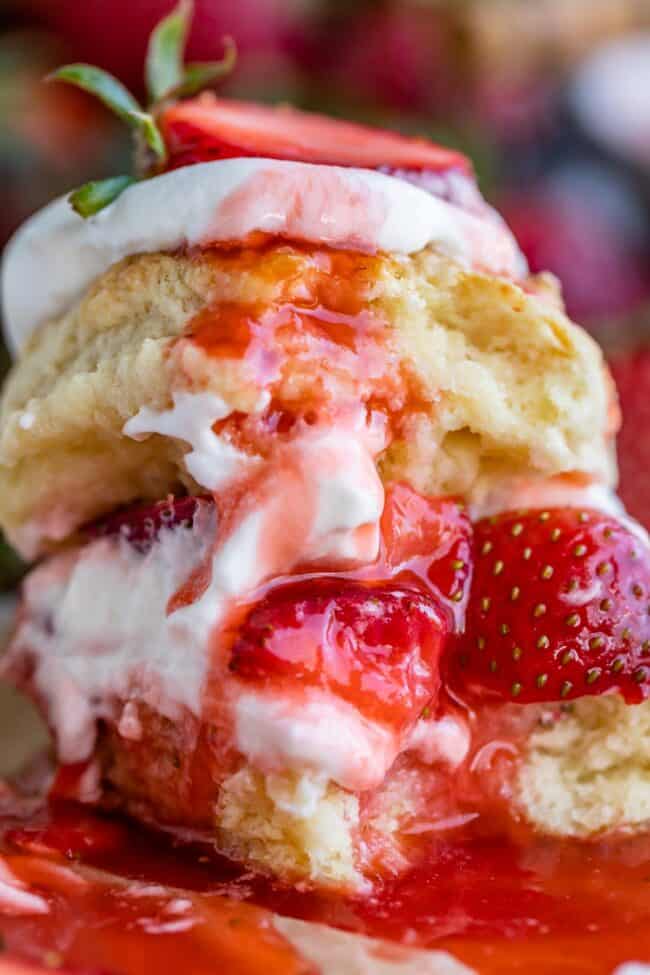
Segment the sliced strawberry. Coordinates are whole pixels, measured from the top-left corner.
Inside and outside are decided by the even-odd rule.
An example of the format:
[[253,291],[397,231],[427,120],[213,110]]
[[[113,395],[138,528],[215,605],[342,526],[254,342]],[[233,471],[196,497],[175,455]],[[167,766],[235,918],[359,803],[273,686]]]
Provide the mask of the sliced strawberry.
[[450,681],[479,692],[489,692],[517,702],[554,701],[618,690],[629,703],[639,702],[650,694],[650,549],[618,521],[599,512],[562,509],[515,512],[480,521],[475,527],[475,573],[468,613],[467,630],[460,652],[450,660]]
[[472,571],[472,527],[462,505],[452,498],[426,498],[405,484],[394,484],[388,489],[381,524],[381,530],[385,551],[385,558],[393,574],[414,573],[435,594],[437,601],[448,609],[454,621],[456,633],[463,629]]
[[169,528],[180,525],[188,526],[192,524],[200,505],[212,504],[211,500],[204,497],[183,497],[177,498],[170,496],[165,500],[154,504],[133,506],[118,512],[101,521],[90,526],[89,531],[92,536],[120,535],[140,551],[146,551],[157,537],[163,527]]
[[420,138],[410,138],[397,134],[286,107],[273,107],[219,98],[210,92],[194,99],[172,104],[161,113],[159,122],[168,150],[168,168],[172,169],[195,163],[228,158],[250,156],[375,169],[382,168],[435,172],[454,170],[470,173],[470,164],[465,156]]
[[383,721],[400,731],[415,719],[437,693],[439,685],[439,658],[450,629],[447,619],[430,596],[416,590],[389,584],[364,584],[331,577],[323,577],[275,588],[250,612],[240,629],[232,650],[230,669],[244,680],[299,684],[325,688],[353,703],[368,717]]

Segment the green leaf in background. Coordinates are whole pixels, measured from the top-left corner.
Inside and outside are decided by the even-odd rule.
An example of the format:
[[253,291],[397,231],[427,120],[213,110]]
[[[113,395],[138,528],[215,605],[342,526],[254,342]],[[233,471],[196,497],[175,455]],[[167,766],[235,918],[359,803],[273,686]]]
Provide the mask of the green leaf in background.
[[181,98],[192,96],[216,81],[228,75],[234,68],[237,58],[237,49],[234,40],[226,36],[223,41],[225,51],[222,61],[196,63],[192,63],[185,66],[182,82],[170,93],[175,97]]
[[176,8],[156,26],[150,37],[147,53],[145,69],[146,82],[150,101],[154,103],[161,100],[180,87],[183,82],[183,57],[193,10],[193,0],[181,0]]
[[164,159],[166,153],[163,139],[151,114],[145,112],[124,85],[112,75],[92,65],[77,63],[61,67],[48,76],[48,80],[64,82],[80,88],[95,96],[140,135],[159,160]]
[[128,186],[136,181],[133,177],[124,175],[97,181],[91,181],[70,194],[69,199],[74,210],[81,216],[86,218],[98,212],[115,200]]

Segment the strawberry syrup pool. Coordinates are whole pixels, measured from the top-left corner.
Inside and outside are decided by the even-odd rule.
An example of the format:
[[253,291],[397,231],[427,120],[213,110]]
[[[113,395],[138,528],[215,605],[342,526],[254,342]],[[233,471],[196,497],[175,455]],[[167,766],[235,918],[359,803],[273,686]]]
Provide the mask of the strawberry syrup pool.
[[[243,870],[203,846],[174,840],[119,819],[97,815],[78,805],[57,803],[24,817],[7,812],[1,817],[0,931],[4,946],[0,972],[11,972],[13,959],[27,962],[24,972],[52,969],[96,975],[223,971],[230,973],[316,973],[272,927],[269,910],[414,946],[446,950],[481,975],[525,972],[529,975],[610,975],[622,962],[650,960],[650,839],[630,838],[599,845],[519,837],[515,840],[488,838],[466,829],[430,843],[422,865],[362,898],[286,888]],[[32,910],[20,911],[5,892],[18,889],[19,899],[33,895]],[[16,887],[7,888],[4,872]]]

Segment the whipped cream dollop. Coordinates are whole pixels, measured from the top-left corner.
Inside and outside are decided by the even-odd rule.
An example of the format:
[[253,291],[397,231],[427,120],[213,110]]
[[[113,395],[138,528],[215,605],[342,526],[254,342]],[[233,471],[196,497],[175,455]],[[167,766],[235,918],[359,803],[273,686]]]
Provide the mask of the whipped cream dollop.
[[486,204],[481,208],[460,206],[400,178],[376,171],[258,158],[235,158],[188,166],[133,185],[107,208],[85,220],[73,210],[67,197],[56,200],[25,223],[6,248],[2,272],[4,315],[9,342],[16,352],[40,324],[63,313],[81,297],[92,281],[126,256],[244,240],[256,232],[318,245],[402,254],[414,253],[433,243],[465,265],[517,278],[526,269],[523,258],[508,228]]
[[[199,483],[209,489],[244,483],[248,486],[230,517],[220,524],[214,505],[200,505],[192,527],[165,528],[145,553],[119,535],[102,537],[45,561],[26,578],[21,619],[4,664],[10,668],[26,658],[32,662],[34,687],[46,705],[62,762],[77,762],[91,756],[98,718],[114,719],[129,738],[139,732],[127,702],[140,700],[174,721],[187,711],[201,718],[205,680],[211,666],[211,636],[235,601],[243,599],[263,582],[320,559],[342,568],[376,559],[384,493],[373,459],[386,443],[383,425],[356,408],[325,424],[307,425],[266,459],[242,453],[212,431],[212,425],[227,409],[218,396],[179,393],[169,411],[142,411],[126,425],[131,436],[164,435],[186,440],[193,447],[185,457]],[[176,605],[173,600],[197,569],[210,565],[206,591]]]

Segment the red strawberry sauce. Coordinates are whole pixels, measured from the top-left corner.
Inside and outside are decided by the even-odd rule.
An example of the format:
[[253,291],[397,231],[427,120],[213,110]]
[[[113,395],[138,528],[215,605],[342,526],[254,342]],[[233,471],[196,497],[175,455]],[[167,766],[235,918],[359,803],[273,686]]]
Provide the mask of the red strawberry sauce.
[[[0,905],[0,927],[6,951],[0,958],[0,974],[12,970],[3,964],[18,958],[63,970],[134,975],[226,971],[231,975],[269,973],[305,975],[314,971],[272,930],[264,908],[416,946],[444,949],[483,975],[506,975],[523,972],[533,975],[609,975],[622,961],[650,959],[650,839],[632,839],[594,845],[536,839],[523,833],[516,841],[481,837],[469,827],[430,845],[426,860],[418,868],[389,882],[368,899],[292,890],[244,872],[204,847],[173,843],[118,819],[108,821],[72,805],[58,804],[22,820],[7,813],[0,819],[0,848],[14,874],[50,905],[49,913],[12,918]],[[133,881],[142,893],[134,895]]]

